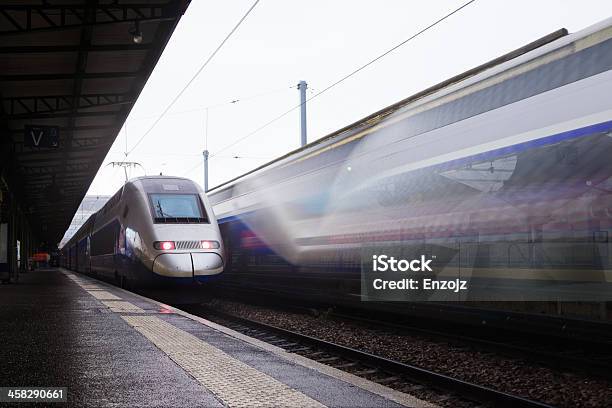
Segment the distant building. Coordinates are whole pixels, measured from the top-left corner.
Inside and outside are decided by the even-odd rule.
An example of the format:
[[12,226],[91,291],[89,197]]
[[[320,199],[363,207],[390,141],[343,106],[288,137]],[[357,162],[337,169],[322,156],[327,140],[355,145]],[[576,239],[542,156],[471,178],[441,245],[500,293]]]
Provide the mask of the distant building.
[[60,249],[70,239],[87,220],[91,215],[97,211],[106,203],[110,196],[95,195],[97,196],[86,195],[84,198],[75,214],[69,227],[65,233],[59,245]]

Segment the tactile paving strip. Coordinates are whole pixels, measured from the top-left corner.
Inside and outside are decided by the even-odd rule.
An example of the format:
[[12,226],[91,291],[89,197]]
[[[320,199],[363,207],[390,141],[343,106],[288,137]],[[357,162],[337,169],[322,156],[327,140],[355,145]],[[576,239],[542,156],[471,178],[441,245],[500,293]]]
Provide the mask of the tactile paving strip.
[[100,301],[112,311],[118,313],[145,313],[145,310],[141,309],[140,307],[136,306],[129,302],[123,301],[118,301],[110,300],[112,301],[104,300]]
[[202,340],[158,318],[150,316],[121,316],[124,320],[142,334],[221,400],[230,407],[325,407],[321,403],[232,357]]
[[93,290],[87,292],[89,293],[97,299],[100,300],[120,300],[122,299],[114,295],[109,292],[102,290]]
[[102,287],[95,285],[79,284],[82,288],[88,291],[91,290],[104,290]]

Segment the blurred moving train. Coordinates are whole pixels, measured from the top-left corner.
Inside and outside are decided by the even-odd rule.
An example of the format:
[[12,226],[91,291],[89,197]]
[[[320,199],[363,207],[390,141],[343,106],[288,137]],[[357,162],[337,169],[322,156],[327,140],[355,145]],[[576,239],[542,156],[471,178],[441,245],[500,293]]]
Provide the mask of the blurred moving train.
[[[208,194],[218,219],[227,250],[227,268],[221,280],[225,286],[260,289],[296,295],[308,294],[333,302],[360,302],[361,253],[365,247],[402,248],[414,254],[443,254],[444,260],[437,273],[449,276],[468,276],[487,290],[457,295],[453,300],[502,301],[539,300],[554,304],[546,311],[559,313],[559,300],[594,301],[597,306],[583,315],[605,319],[607,299],[589,297],[591,293],[612,297],[611,233],[612,228],[612,18],[571,35],[564,29],[411,97],[211,190]],[[519,283],[545,291],[523,291]]]
[[65,245],[61,251],[61,265],[66,268],[112,281],[119,285],[132,288],[164,287],[202,282],[223,271],[224,266],[222,241],[214,213],[203,190],[194,182],[188,179],[162,176],[136,178],[129,181],[97,212],[92,215]]

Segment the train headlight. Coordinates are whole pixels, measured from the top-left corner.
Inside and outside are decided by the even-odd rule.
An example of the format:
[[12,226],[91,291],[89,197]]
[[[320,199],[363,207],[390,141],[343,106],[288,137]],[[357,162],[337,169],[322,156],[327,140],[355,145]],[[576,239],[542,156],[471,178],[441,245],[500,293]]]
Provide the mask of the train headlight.
[[219,242],[215,241],[203,240],[204,241],[200,241],[200,248],[203,249],[218,249],[220,246]]
[[160,250],[174,250],[175,248],[175,243],[172,241],[155,241],[153,245],[155,249]]

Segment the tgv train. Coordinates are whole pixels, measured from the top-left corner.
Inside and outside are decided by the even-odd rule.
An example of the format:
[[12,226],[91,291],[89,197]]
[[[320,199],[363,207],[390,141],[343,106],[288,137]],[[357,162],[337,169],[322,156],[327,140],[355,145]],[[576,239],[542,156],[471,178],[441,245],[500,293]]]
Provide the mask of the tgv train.
[[132,178],[97,212],[90,217],[61,250],[62,267],[113,281],[120,285],[132,288],[147,287],[164,287],[175,284],[192,284],[202,282],[222,272],[224,267],[223,246],[215,216],[204,192],[197,184],[188,179],[163,176]]
[[229,285],[311,294],[327,300],[364,300],[360,275],[365,253],[401,250],[416,259],[423,255],[438,258],[434,276],[465,277],[472,281],[473,290],[441,298],[420,293],[415,300],[562,300],[599,301],[612,299],[611,231],[612,225],[612,18],[577,33],[558,32],[555,38],[545,38],[398,103],[210,191],[209,196],[219,222],[228,252],[228,265],[222,281]]

